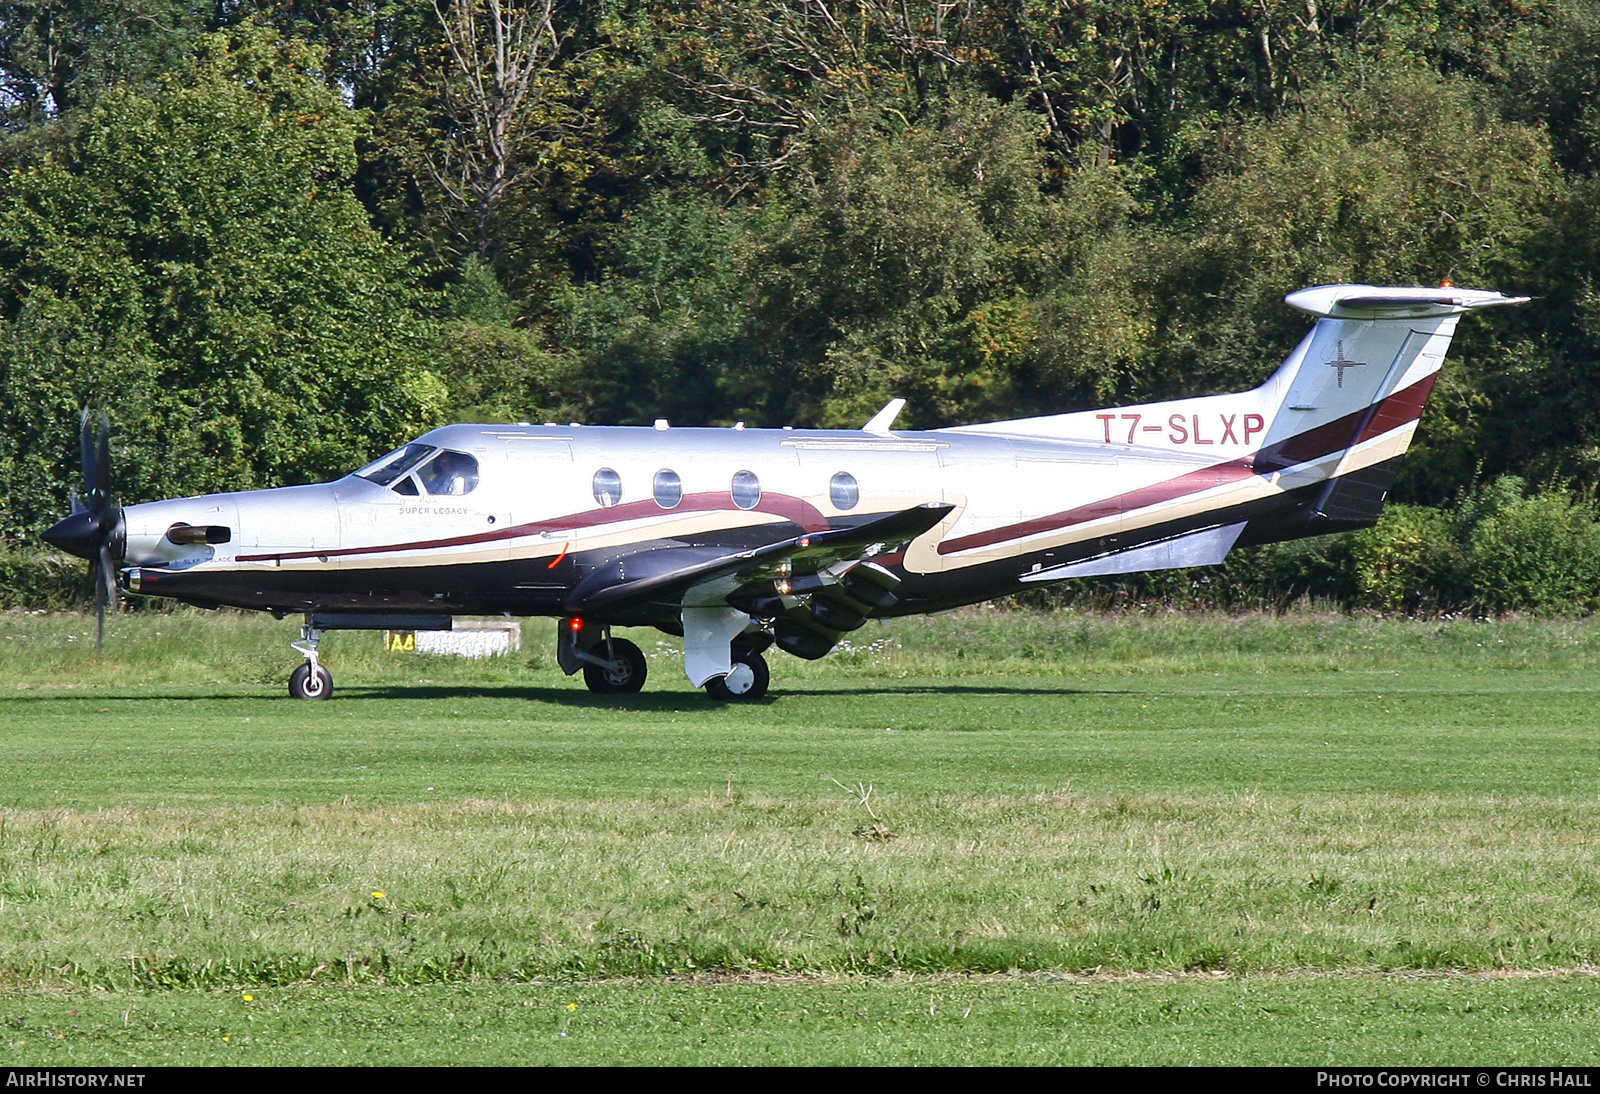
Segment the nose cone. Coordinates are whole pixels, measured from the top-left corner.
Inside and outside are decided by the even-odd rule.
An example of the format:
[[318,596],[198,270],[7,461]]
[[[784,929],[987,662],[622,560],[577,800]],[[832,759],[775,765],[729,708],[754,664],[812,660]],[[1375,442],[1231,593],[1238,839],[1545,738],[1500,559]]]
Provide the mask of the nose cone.
[[45,532],[43,538],[53,546],[78,557],[91,560],[96,558],[100,547],[106,538],[101,517],[91,511],[85,510],[70,515]]

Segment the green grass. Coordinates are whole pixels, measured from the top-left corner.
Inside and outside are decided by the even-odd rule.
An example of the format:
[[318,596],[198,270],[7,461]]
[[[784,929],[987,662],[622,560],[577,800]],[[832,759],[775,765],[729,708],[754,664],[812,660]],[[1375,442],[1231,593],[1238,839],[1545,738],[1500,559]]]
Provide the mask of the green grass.
[[[376,635],[334,634],[324,646],[339,692],[329,704],[288,700],[291,623],[189,612],[120,618],[99,660],[81,617],[0,616],[0,705],[0,1022],[0,1062],[681,1060],[1450,1062],[1590,1062],[1600,944],[1599,624],[1580,621],[1407,621],[1304,613],[1286,617],[1094,616],[985,611],[871,627],[828,662],[774,658],[774,696],[762,705],[716,707],[688,687],[668,646],[643,634],[654,677],[642,696],[601,701],[551,667],[544,625],[529,625],[524,653],[486,663],[381,653]],[[407,1034],[448,1010],[458,1034],[445,1056]],[[78,1010],[66,1040],[22,1037],[21,1031]],[[552,1033],[579,992],[584,1038]],[[984,1017],[955,1024],[941,997]],[[395,1043],[365,1036],[387,1023]]]
[[475,983],[404,988],[302,986],[241,992],[106,994],[0,993],[0,1064],[107,1066],[297,1064],[751,1064],[1386,1065],[1593,1066],[1600,1058],[1593,1031],[1600,1022],[1600,977],[1477,980],[1457,976],[1421,979],[1256,978],[1064,982],[1058,978],[785,980],[764,983],[655,981],[554,984]]

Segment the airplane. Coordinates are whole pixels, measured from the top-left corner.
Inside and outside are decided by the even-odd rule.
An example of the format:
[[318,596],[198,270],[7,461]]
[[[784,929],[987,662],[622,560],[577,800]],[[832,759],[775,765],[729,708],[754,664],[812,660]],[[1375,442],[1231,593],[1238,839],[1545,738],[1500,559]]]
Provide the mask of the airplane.
[[602,695],[637,693],[648,676],[644,653],[612,628],[642,625],[683,637],[687,679],[718,702],[755,701],[769,690],[768,649],[817,660],[869,619],[948,610],[1063,579],[1218,564],[1236,547],[1368,527],[1376,522],[1462,314],[1529,299],[1444,284],[1438,287],[1319,286],[1288,294],[1286,303],[1317,318],[1310,331],[1268,380],[1250,391],[935,429],[894,430],[904,399],[893,400],[859,430],[645,427],[459,424],[433,430],[336,481],[118,506],[112,498],[107,416],[84,413],[81,441],[88,497],[44,539],[93,563],[99,624],[118,587],[129,594],[304,617],[290,696],[327,700],[334,685],[317,645],[328,630],[448,630],[457,614],[555,617],[559,667]]

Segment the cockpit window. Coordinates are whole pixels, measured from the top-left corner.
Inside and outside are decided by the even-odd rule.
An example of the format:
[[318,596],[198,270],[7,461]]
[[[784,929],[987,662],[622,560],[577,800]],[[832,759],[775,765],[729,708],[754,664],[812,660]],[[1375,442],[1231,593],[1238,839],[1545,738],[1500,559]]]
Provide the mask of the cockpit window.
[[353,473],[380,485],[388,486],[412,469],[435,450],[432,446],[412,443],[394,451]]
[[417,476],[425,490],[431,495],[464,495],[471,492],[479,483],[479,466],[477,460],[469,454],[444,449],[418,471]]

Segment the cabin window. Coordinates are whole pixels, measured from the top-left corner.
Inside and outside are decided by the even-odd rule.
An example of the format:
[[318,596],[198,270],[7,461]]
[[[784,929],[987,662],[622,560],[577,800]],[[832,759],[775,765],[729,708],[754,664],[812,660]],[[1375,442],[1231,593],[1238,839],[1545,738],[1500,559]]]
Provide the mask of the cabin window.
[[466,453],[443,450],[417,472],[417,476],[425,490],[431,495],[444,495],[459,496],[472,492],[479,483],[479,465],[474,457]]
[[392,486],[392,491],[398,494],[406,496],[418,496],[420,492],[414,476],[407,475]]
[[622,491],[620,475],[614,470],[609,468],[603,468],[595,473],[593,480],[593,495],[601,507],[613,507],[621,501]]
[[353,474],[383,486],[388,486],[410,471],[436,450],[432,446],[412,443],[387,454],[374,462],[358,470]]
[[731,496],[735,505],[744,510],[754,509],[759,503],[761,498],[761,489],[758,477],[754,473],[747,470],[740,470],[733,475],[731,483]]
[[655,502],[663,509],[674,509],[682,501],[683,491],[680,477],[674,470],[662,469],[655,474],[653,481],[653,493]]
[[841,471],[833,475],[830,481],[830,498],[835,508],[843,511],[853,509],[859,502],[859,489],[857,481],[853,475],[848,472]]

